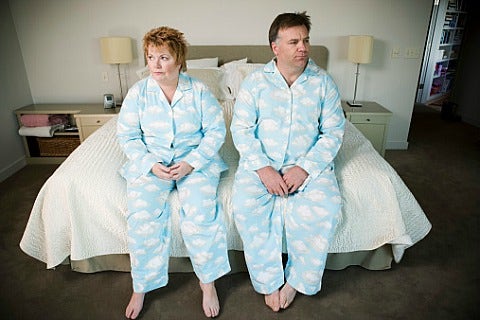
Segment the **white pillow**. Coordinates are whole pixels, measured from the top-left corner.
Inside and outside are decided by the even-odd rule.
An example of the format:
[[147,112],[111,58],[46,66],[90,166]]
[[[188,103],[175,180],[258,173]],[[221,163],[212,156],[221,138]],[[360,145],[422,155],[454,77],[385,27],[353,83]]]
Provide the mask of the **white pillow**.
[[189,69],[196,68],[201,68],[218,67],[218,57],[214,57],[216,58],[210,58],[194,59],[186,60],[187,70]]
[[246,56],[245,58],[228,62],[224,63],[221,67],[225,69],[226,70],[230,70],[236,66],[236,65],[241,64],[246,64],[248,59]]
[[186,73],[192,77],[201,80],[204,84],[208,86],[210,90],[213,94],[218,100],[224,100],[229,99],[229,95],[226,89],[224,78],[224,72],[221,68],[215,67],[217,68],[198,68],[188,69]]
[[236,97],[236,92],[233,92],[232,88],[237,86],[236,81],[237,83],[237,67],[240,65],[246,64],[248,59],[247,57],[242,59],[231,61],[226,63],[221,66],[225,73],[225,82],[226,90],[232,100]]
[[261,69],[265,66],[265,64],[259,63],[237,63],[231,65],[227,67],[228,69],[225,73],[225,80],[228,91],[233,99],[237,97],[240,87],[243,81],[247,75],[256,70]]
[[246,63],[248,64],[240,65],[239,65],[237,69],[241,76],[243,81],[244,78],[254,71],[265,68],[265,64],[259,63]]

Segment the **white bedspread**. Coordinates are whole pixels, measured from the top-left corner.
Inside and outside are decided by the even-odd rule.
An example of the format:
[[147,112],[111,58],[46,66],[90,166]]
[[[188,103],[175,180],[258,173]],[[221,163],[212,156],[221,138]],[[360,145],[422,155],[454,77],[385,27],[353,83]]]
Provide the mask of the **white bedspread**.
[[[115,139],[116,123],[115,117],[89,137],[69,156],[41,188],[33,207],[20,246],[25,253],[47,264],[47,268],[53,268],[69,257],[73,260],[81,260],[102,255],[128,253],[125,216],[126,208],[126,181],[117,173],[125,158]],[[351,124],[347,123],[343,145],[336,159],[336,171],[342,195],[343,210],[336,234],[329,249],[331,253],[349,252],[375,249],[387,243],[392,244],[395,261],[399,262],[405,250],[426,236],[431,229],[431,225],[415,198],[392,167],[375,151],[369,141]],[[227,135],[227,143],[221,151],[230,167],[223,177],[219,187],[219,198],[223,204],[228,231],[228,249],[242,250],[242,244],[231,216],[231,189],[237,154],[231,145],[231,137]],[[180,234],[178,220],[179,203],[175,191],[170,197],[173,212],[172,219],[173,234],[171,255],[177,257],[188,256]]]

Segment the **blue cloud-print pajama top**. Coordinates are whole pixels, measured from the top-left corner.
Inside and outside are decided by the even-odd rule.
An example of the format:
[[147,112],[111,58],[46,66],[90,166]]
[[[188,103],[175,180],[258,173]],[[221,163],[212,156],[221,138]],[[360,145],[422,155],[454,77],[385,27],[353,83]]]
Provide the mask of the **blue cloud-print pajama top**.
[[[118,118],[117,135],[119,143],[128,159],[121,172],[127,183],[128,210],[127,215],[127,227],[133,285],[134,292],[147,292],[166,285],[168,281],[168,267],[171,233],[170,210],[167,199],[172,189],[177,188],[181,205],[180,228],[195,272],[200,281],[207,283],[211,282],[230,271],[227,253],[226,238],[223,215],[217,201],[217,189],[220,175],[227,167],[217,153],[224,141],[226,131],[222,110],[217,100],[203,83],[180,72],[178,87],[170,105],[157,82],[150,77],[139,81],[130,89],[124,101]],[[150,170],[157,161],[169,166],[180,161],[185,161],[195,168],[190,174],[177,181],[169,181],[158,178]]]
[[[241,156],[235,178],[232,201],[235,222],[243,242],[246,261],[254,289],[261,294],[270,294],[283,285],[285,280],[299,292],[309,295],[317,293],[320,289],[330,241],[335,229],[341,209],[341,199],[334,171],[333,161],[342,143],[345,121],[337,87],[329,75],[310,60],[301,76],[289,87],[272,60],[261,70],[253,72],[243,82],[235,104],[231,130],[235,145]],[[295,165],[299,166],[310,174],[298,191],[285,197],[270,194],[255,171],[268,165],[282,173]],[[282,241],[286,242],[288,261],[284,271],[282,263]]]

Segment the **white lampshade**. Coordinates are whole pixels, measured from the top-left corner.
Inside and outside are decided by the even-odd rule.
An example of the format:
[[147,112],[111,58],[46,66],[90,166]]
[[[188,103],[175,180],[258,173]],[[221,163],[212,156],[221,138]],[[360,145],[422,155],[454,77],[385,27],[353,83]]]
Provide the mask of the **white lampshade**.
[[373,37],[368,35],[351,35],[349,37],[348,60],[352,62],[357,63],[363,64],[370,63],[372,59],[373,45]]
[[127,37],[104,37],[100,39],[102,59],[103,62],[109,64],[123,64],[132,62],[132,53],[131,38]]

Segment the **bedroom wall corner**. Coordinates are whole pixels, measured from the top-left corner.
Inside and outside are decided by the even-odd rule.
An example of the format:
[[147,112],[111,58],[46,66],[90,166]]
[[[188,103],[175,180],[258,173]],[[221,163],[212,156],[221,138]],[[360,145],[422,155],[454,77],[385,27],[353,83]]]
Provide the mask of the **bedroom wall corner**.
[[27,165],[25,156],[22,156],[22,157],[14,161],[7,166],[5,167],[0,168],[0,182],[2,182]]
[[3,45],[0,48],[0,61],[2,61],[2,68],[0,74],[0,135],[2,138],[0,141],[0,148],[2,155],[0,158],[0,181],[2,181],[26,165],[25,158],[25,154],[20,136],[18,134],[18,127],[16,117],[13,112],[15,109],[32,103],[33,101],[22,54],[20,47],[14,22],[8,1],[0,1],[0,40]]

